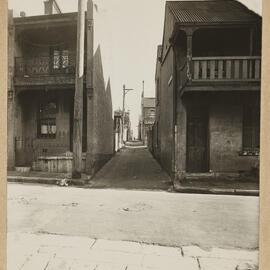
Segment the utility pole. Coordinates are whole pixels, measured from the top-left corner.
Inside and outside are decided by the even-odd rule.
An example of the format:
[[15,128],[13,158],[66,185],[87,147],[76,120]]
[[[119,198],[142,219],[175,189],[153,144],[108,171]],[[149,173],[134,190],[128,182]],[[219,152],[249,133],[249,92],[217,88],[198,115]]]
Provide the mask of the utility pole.
[[73,132],[73,159],[72,178],[81,178],[82,164],[82,140],[83,106],[83,88],[84,66],[84,53],[85,19],[84,4],[85,0],[78,0],[78,7],[77,30],[77,42],[76,65],[76,79],[75,84],[74,107]]
[[125,116],[125,97],[128,92],[133,90],[135,89],[129,89],[125,88],[125,85],[123,85],[123,99],[122,114],[122,125],[121,140],[123,145],[124,143],[124,128],[125,120],[124,122]]
[[143,135],[144,129],[144,110],[143,106],[144,92],[144,79],[142,82],[142,86],[141,101],[141,115],[140,128],[139,132],[140,136],[140,140],[144,141],[144,133]]
[[94,84],[93,80],[94,66],[94,57],[93,59],[94,51],[94,27],[93,10],[94,6],[92,0],[88,0],[87,5],[87,50],[86,48],[87,54],[86,88],[87,92],[87,142],[86,165],[86,172],[91,175],[92,175],[95,168],[95,161],[96,143],[97,145],[96,136],[96,130],[95,123],[96,125],[95,112],[97,103],[96,99],[96,94],[94,94]]

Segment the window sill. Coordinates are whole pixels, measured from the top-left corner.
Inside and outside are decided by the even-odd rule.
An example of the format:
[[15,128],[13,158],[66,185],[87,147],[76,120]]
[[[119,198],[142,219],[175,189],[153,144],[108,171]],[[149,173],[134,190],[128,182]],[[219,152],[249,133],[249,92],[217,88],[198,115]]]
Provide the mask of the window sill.
[[38,139],[42,140],[45,139],[56,139],[56,136],[38,136]]
[[259,156],[260,152],[259,150],[243,150],[239,152],[239,156]]

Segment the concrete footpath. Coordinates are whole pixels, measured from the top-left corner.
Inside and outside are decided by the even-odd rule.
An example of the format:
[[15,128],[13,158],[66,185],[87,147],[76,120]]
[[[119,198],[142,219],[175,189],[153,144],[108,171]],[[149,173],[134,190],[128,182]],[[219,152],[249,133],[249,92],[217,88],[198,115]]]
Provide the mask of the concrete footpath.
[[[205,194],[235,195],[248,196],[259,196],[260,192],[259,190],[258,183],[253,183],[247,182],[249,183],[235,181],[227,181],[227,182],[223,180],[218,181],[212,180],[211,179],[207,181],[204,180],[200,181],[197,180],[193,181],[187,181],[183,184],[174,184],[174,186],[173,190],[176,192],[182,193]],[[225,182],[227,186],[224,185]],[[239,183],[240,182],[240,186]]]
[[81,179],[74,179],[74,180],[70,178],[70,174],[66,173],[53,173],[49,172],[31,171],[26,173],[15,171],[8,171],[7,174],[7,178],[8,182],[22,183],[39,184],[53,185],[57,185],[63,181],[63,180],[67,180],[69,184],[70,185],[79,186],[83,187],[89,180],[89,178],[87,175],[83,174]]
[[252,196],[259,196],[259,181],[247,176],[240,179],[234,178],[215,178],[211,177],[202,179],[188,179],[183,183],[173,183],[168,175],[153,157],[145,146],[135,146],[133,147],[129,145],[122,149],[93,177],[88,176],[84,174],[80,180],[76,179],[70,179],[69,174],[59,173],[37,172],[20,173],[13,171],[8,171],[8,182],[30,183],[49,184],[56,185],[60,183],[64,180],[70,185],[74,185],[85,188],[106,189],[110,188],[134,190],[167,190],[171,192],[190,193],[218,194]]
[[168,247],[127,241],[114,241],[98,239],[93,239],[86,237],[70,236],[46,234],[39,234],[11,232],[8,235],[8,270],[54,270],[58,269],[65,270],[79,270],[83,269],[94,270],[185,270],[258,270],[258,251],[254,250],[232,250],[216,248],[204,250],[196,246]]

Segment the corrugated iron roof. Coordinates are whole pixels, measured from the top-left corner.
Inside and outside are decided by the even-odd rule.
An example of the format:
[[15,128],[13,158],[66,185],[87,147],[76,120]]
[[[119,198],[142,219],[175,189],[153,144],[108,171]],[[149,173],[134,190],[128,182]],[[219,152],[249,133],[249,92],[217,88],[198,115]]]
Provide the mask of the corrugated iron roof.
[[256,21],[261,17],[247,8],[242,4],[234,0],[205,0],[203,1],[167,1],[167,6],[178,22],[183,23],[210,23],[243,22],[247,22]]
[[143,107],[155,107],[155,98],[149,97],[144,97],[143,100]]

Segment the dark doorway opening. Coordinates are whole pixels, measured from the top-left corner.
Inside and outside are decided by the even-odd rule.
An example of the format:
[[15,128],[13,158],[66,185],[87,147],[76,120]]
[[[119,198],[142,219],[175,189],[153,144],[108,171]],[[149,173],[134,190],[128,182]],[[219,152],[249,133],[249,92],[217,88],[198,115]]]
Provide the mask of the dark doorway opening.
[[208,169],[209,164],[208,151],[208,111],[206,107],[200,106],[193,106],[188,108],[187,121],[187,172],[193,173],[197,173],[208,172],[209,168]]

